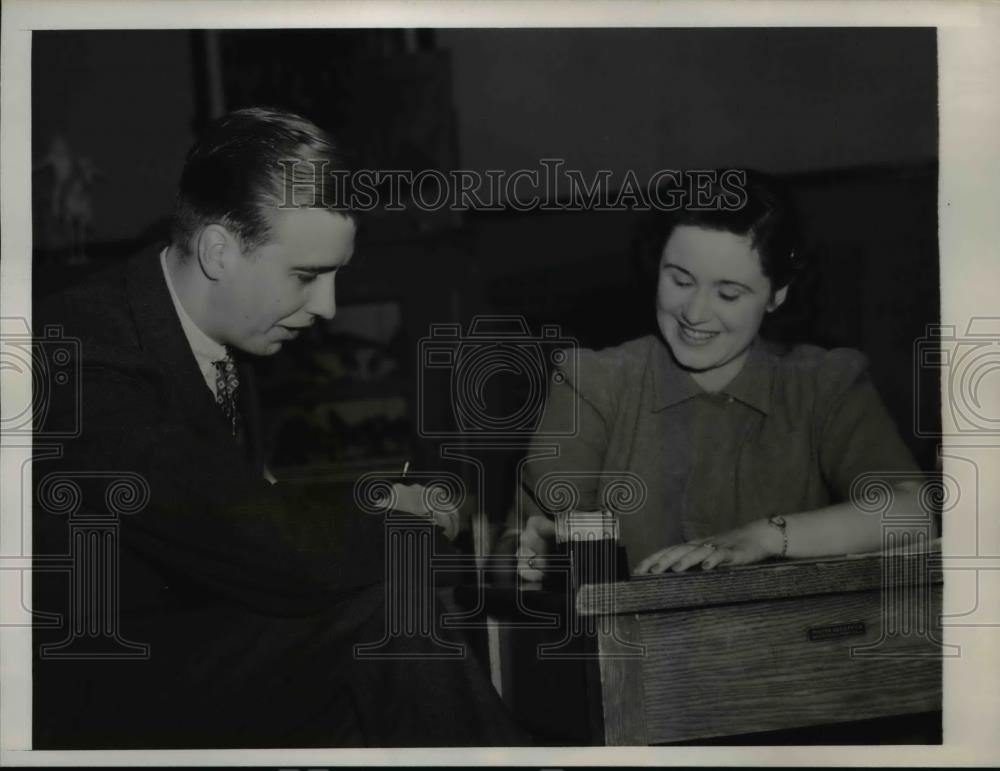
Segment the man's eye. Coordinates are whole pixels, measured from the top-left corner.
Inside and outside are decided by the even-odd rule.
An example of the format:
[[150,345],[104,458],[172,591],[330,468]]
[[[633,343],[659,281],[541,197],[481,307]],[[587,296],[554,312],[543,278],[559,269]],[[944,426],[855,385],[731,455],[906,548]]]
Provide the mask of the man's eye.
[[316,274],[310,273],[296,273],[295,276],[298,281],[303,284],[308,284],[313,282],[316,278]]

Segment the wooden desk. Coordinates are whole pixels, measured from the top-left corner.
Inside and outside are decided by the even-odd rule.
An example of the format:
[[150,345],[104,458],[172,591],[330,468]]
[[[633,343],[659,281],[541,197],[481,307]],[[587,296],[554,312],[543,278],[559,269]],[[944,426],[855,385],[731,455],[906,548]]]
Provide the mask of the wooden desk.
[[792,561],[637,578],[625,583],[583,586],[576,596],[576,610],[580,617],[593,620],[605,745],[641,745],[667,743],[941,710],[942,648],[940,642],[941,574],[934,567],[936,552],[868,555],[809,561]]

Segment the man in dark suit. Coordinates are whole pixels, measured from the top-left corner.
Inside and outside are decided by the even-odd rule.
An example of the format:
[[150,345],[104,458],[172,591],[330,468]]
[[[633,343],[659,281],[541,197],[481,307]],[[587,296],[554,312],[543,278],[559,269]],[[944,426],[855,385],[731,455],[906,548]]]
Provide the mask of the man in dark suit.
[[[88,588],[69,594],[64,576],[40,570],[56,555],[74,553],[64,508],[53,491],[67,479],[76,492],[72,521],[108,514],[108,478],[125,474],[135,506],[119,517],[109,587],[118,605],[111,621],[122,656],[58,656],[67,629],[35,629],[34,740],[36,748],[126,748],[461,745],[525,743],[472,657],[436,661],[427,637],[389,639],[382,658],[358,659],[353,646],[385,638],[386,598],[383,520],[321,490],[273,483],[263,464],[250,369],[244,354],[271,355],[316,320],[335,316],[335,276],[352,257],[355,221],[347,210],[329,208],[333,177],[323,171],[343,167],[331,138],[303,118],[275,110],[252,109],[235,112],[212,125],[186,157],[169,246],[158,254],[144,255],[50,299],[36,312],[35,329],[53,326],[80,342],[81,397],[78,435],[61,444],[58,457],[35,461],[35,610],[60,612],[93,630],[84,608]],[[53,397],[44,419],[71,421],[76,399]],[[405,506],[418,518],[433,514],[413,502]],[[413,491],[397,487],[398,495],[415,499]]]

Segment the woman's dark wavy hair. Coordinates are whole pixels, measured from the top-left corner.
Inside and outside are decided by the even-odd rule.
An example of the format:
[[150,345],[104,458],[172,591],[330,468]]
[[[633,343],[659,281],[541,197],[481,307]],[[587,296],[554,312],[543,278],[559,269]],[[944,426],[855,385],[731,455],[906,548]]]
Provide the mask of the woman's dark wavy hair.
[[[802,236],[797,212],[787,187],[774,177],[750,169],[727,169],[714,172],[684,172],[670,180],[666,189],[661,189],[653,200],[678,200],[683,204],[672,210],[655,209],[641,218],[634,242],[634,254],[645,285],[651,287],[654,298],[659,276],[662,253],[671,234],[678,226],[691,226],[750,237],[752,246],[759,256],[763,273],[771,282],[772,292],[789,286],[786,302],[776,311],[767,315],[762,330],[764,336],[776,341],[795,342],[811,338],[811,298],[814,280],[810,257]],[[706,201],[716,202],[710,206],[694,206]],[[735,196],[735,190],[742,190],[745,195]],[[705,185],[707,179],[715,179],[710,185]]]
[[[222,224],[236,236],[243,251],[251,251],[269,239],[271,226],[266,211],[288,204],[313,208],[330,208],[337,202],[334,176],[329,171],[344,171],[344,157],[332,137],[310,121],[296,114],[275,108],[253,107],[231,112],[210,124],[187,154],[180,181],[171,227],[172,241],[186,256],[190,240],[198,229],[212,223]],[[336,208],[337,212],[354,219],[354,214],[345,208]]]

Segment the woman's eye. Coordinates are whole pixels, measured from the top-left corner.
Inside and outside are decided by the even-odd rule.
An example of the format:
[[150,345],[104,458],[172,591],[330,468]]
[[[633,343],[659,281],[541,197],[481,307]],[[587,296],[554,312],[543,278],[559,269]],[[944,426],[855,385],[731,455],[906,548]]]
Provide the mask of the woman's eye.
[[688,287],[693,285],[693,282],[678,275],[672,274],[672,279],[676,286],[681,287]]
[[298,281],[303,284],[308,284],[313,282],[316,278],[316,274],[308,273],[296,273],[295,276]]
[[719,297],[723,300],[727,302],[733,302],[739,299],[742,295],[742,293],[732,293],[720,292]]

